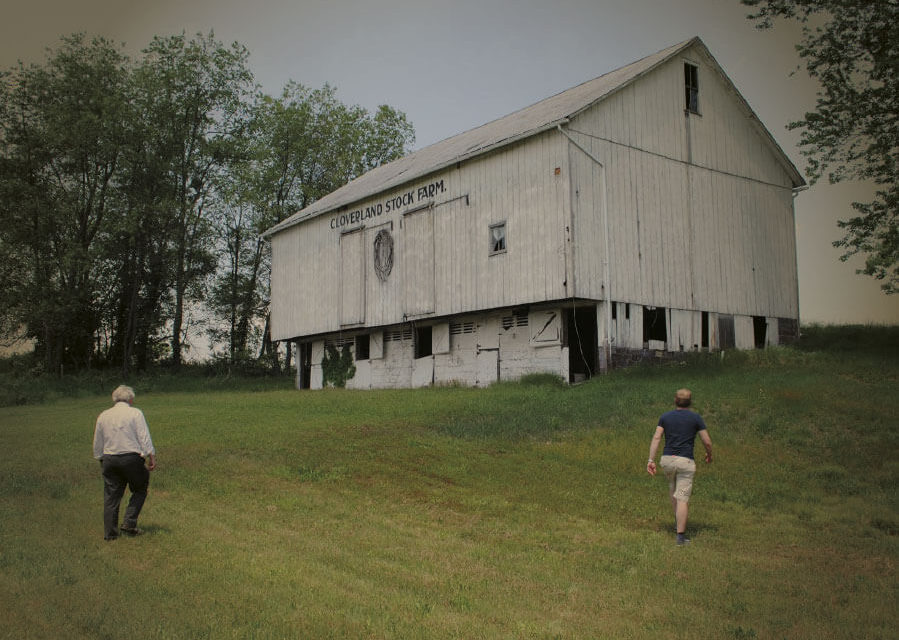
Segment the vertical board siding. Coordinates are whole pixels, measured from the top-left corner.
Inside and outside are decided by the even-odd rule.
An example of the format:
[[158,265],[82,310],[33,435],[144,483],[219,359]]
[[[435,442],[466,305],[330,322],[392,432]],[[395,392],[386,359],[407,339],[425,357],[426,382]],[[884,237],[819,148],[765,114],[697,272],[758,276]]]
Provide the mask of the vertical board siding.
[[364,243],[366,254],[363,271],[367,271],[365,275],[366,325],[371,326],[379,326],[385,324],[384,319],[390,316],[390,310],[401,304],[399,298],[403,290],[398,285],[402,280],[396,276],[402,268],[394,254],[391,274],[386,280],[382,280],[373,273],[373,257],[372,252],[375,238],[380,231],[384,230],[392,234],[395,249],[399,239],[395,231],[399,226],[398,222],[390,221],[384,223],[366,227]]
[[401,222],[402,230],[399,252],[403,263],[402,280],[405,289],[404,296],[404,317],[434,313],[435,287],[434,217],[434,210],[429,208],[404,217]]
[[341,292],[340,299],[340,319],[342,325],[360,323],[364,321],[364,279],[363,268],[365,253],[365,249],[363,245],[364,234],[358,231],[351,233],[343,234],[340,238],[340,247],[341,257],[339,287]]
[[[676,309],[701,309],[735,314],[798,317],[795,234],[790,176],[730,89],[699,50],[690,50],[579,115],[568,127],[577,141],[605,165],[610,242],[611,299]],[[570,149],[576,213],[575,280],[579,297],[602,299],[604,244],[601,201],[598,188],[601,168],[572,144]],[[685,115],[683,100],[683,61],[700,66],[700,115]],[[583,191],[595,186],[591,196]]]
[[[367,327],[395,326],[411,316],[418,320],[561,300],[574,297],[630,303],[631,319],[618,315],[614,332],[626,344],[642,344],[642,305],[726,314],[798,318],[795,234],[790,172],[701,46],[674,57],[574,117],[566,128],[587,153],[552,129],[357,203],[301,222],[273,236],[272,337],[276,340],[340,331],[341,323]],[[372,247],[376,233],[387,229],[394,239],[394,269],[383,282],[374,273]],[[683,61],[699,66],[699,115],[684,112]],[[680,347],[697,344],[696,315],[672,314],[670,327]],[[490,256],[488,229],[498,223],[506,224],[506,252]],[[381,207],[385,210],[349,224],[335,222],[335,215]],[[422,202],[418,190],[439,183],[440,188]],[[384,202],[406,194],[413,194],[388,212]],[[360,230],[342,247],[341,232],[353,231],[353,223]],[[608,260],[611,288],[604,289],[604,261]],[[359,264],[357,282],[350,282],[353,264]],[[425,203],[430,209],[402,216]],[[608,231],[603,221],[604,206],[608,217]]]
[[[558,132],[550,131],[397,189],[348,208],[354,210],[377,206],[390,198],[442,180],[444,189],[431,200],[432,208],[403,217],[404,207],[365,221],[360,226],[362,264],[359,270],[359,290],[338,286],[342,277],[340,231],[331,227],[335,211],[298,224],[272,237],[275,268],[273,275],[273,340],[340,330],[340,320],[347,324],[342,302],[350,309],[349,299],[361,299],[364,307],[358,315],[368,328],[403,322],[406,316],[444,316],[491,308],[527,304],[566,297],[566,228],[568,217],[567,145]],[[374,273],[372,247],[375,235],[383,228],[390,230],[394,240],[394,266],[386,281],[380,281]],[[502,222],[506,224],[507,252],[489,256],[489,225]]]

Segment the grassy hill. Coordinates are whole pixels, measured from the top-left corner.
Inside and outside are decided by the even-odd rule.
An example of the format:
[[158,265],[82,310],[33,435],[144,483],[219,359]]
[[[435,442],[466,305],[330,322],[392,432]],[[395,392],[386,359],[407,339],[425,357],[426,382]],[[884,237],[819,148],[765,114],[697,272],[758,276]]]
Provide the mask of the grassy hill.
[[[81,387],[53,391],[45,403],[0,408],[0,638],[18,638],[203,638],[892,638],[899,623],[896,566],[899,555],[899,429],[899,332],[895,328],[806,328],[802,347],[698,357],[685,364],[620,371],[572,388],[545,376],[479,389],[297,392],[257,380],[251,390],[206,381],[134,383],[160,456],[141,521],[144,536],[107,543],[102,540],[102,483],[90,450],[94,419],[108,404],[108,389]],[[715,443],[715,463],[699,465],[691,512],[691,547],[676,548],[664,478],[647,476],[643,465],[657,419],[680,386],[690,387]]]

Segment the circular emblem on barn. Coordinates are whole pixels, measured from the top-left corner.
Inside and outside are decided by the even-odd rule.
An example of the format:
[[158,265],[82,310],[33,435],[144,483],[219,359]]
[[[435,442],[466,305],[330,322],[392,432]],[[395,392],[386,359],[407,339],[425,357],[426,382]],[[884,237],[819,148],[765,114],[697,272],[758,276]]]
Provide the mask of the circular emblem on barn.
[[393,262],[393,240],[389,231],[382,229],[376,235],[373,243],[374,265],[377,276],[382,281],[386,281],[392,270]]

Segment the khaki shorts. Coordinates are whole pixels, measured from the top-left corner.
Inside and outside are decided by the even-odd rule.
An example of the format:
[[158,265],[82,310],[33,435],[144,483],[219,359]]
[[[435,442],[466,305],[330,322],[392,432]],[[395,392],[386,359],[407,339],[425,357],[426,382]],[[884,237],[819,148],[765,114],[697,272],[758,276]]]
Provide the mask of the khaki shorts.
[[692,491],[696,466],[695,461],[689,458],[678,456],[669,456],[663,455],[660,460],[660,465],[668,480],[671,495],[678,501],[684,502],[688,502]]

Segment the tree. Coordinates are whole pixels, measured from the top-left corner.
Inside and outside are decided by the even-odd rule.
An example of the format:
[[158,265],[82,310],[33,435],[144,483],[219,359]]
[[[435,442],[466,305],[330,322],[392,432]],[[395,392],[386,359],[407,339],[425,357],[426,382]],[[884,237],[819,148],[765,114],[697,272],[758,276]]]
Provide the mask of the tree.
[[248,134],[247,161],[232,171],[232,187],[225,190],[229,211],[225,218],[229,221],[220,237],[226,240],[225,259],[214,286],[218,316],[227,316],[231,329],[231,358],[248,353],[251,328],[264,321],[259,358],[271,357],[273,366],[278,367],[276,348],[271,342],[267,316],[270,263],[268,245],[261,237],[262,232],[368,170],[406,154],[414,140],[414,133],[404,114],[386,105],[379,106],[373,115],[359,105],[349,106],[338,100],[335,89],[327,85],[320,89],[313,90],[289,81],[279,97],[261,96],[256,105]]
[[106,40],[77,34],[64,39],[43,65],[21,65],[0,75],[0,335],[32,338],[47,370],[103,365],[121,366],[123,375],[169,356],[175,367],[181,363],[189,311],[208,302],[219,316],[227,317],[230,358],[246,357],[261,339],[261,353],[278,366],[277,350],[265,329],[269,265],[268,246],[259,237],[264,230],[365,171],[405,153],[415,136],[403,114],[383,105],[372,115],[361,107],[343,105],[329,86],[314,92],[292,82],[278,99],[257,95],[245,48],[238,44],[222,45],[211,35],[156,37],[135,62]]
[[0,284],[4,291],[7,328],[22,328],[26,336],[33,339],[47,369],[55,371],[61,365],[90,366],[94,352],[94,337],[100,325],[100,311],[97,301],[103,263],[99,248],[103,230],[116,214],[113,194],[122,159],[121,148],[128,127],[126,117],[128,61],[119,48],[99,37],[90,41],[78,34],[63,39],[60,47],[51,53],[46,66],[23,66],[7,74],[0,100],[0,140],[4,141],[0,157],[0,244],[7,266]]
[[152,196],[154,200],[171,209],[163,226],[170,234],[172,257],[171,359],[175,368],[181,364],[185,307],[190,301],[202,298],[201,285],[215,269],[212,234],[214,227],[209,218],[207,206],[214,174],[226,167],[235,138],[239,137],[246,123],[247,106],[255,88],[253,77],[248,67],[248,50],[237,43],[227,47],[216,41],[212,33],[189,40],[183,35],[164,38],[156,37],[145,51],[137,76],[138,99],[144,103],[142,111],[150,128],[156,135],[149,139],[147,166],[156,166],[159,191]]
[[808,172],[812,183],[826,175],[831,183],[851,180],[872,181],[877,187],[873,201],[851,204],[857,215],[838,223],[846,235],[833,244],[844,249],[842,261],[856,254],[865,255],[865,267],[858,271],[883,281],[880,287],[888,294],[899,292],[899,125],[899,0],[741,0],[743,4],[755,8],[757,12],[749,16],[761,29],[770,28],[778,18],[798,21],[802,27],[802,39],[796,48],[810,76],[820,81],[815,110],[788,126],[801,132],[800,143],[803,155],[808,159]]

